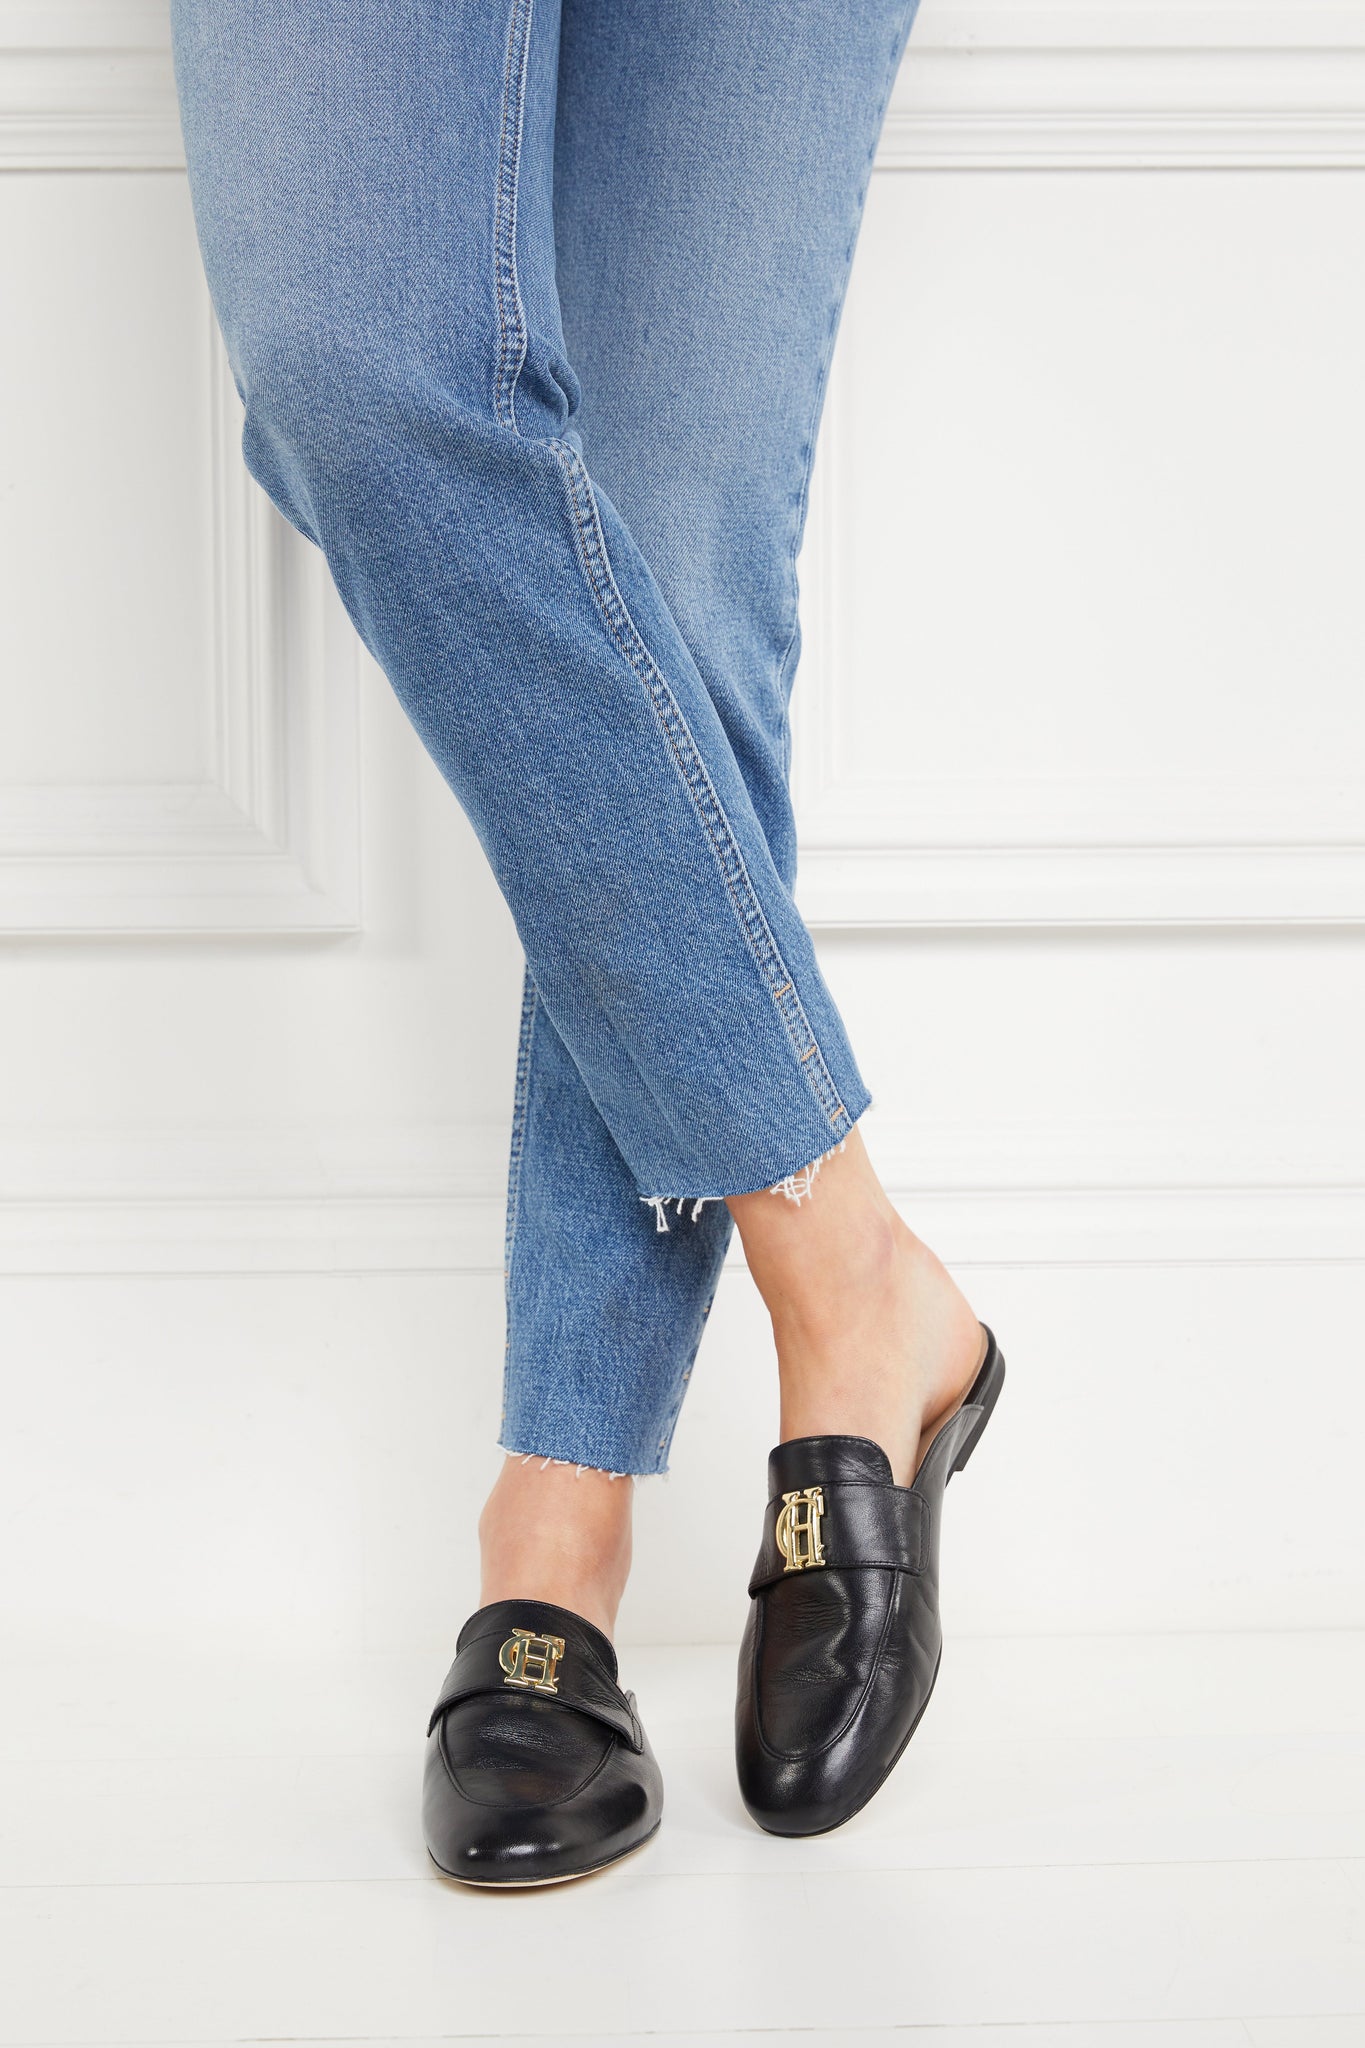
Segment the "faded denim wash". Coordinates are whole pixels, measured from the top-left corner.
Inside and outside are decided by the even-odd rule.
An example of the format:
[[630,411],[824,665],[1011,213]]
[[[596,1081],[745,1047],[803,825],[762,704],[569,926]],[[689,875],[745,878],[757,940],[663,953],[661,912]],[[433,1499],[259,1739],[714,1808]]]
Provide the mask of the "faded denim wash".
[[210,287],[245,410],[245,460],[287,518],[322,548],[349,613],[479,835],[517,925],[528,964],[508,1197],[505,1448],[626,1472],[661,1471],[730,1232],[722,1196],[781,1184],[842,1141],[870,1100],[791,894],[795,870],[787,708],[799,644],[795,563],[826,373],[877,136],[914,0],[463,0],[174,0],[175,55],[194,206]]

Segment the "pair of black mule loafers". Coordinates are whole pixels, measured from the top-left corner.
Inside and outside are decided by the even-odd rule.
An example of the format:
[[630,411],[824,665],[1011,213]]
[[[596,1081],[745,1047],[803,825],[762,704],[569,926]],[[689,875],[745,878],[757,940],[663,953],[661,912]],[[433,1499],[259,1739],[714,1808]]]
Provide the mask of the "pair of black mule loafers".
[[[935,1433],[910,1487],[895,1486],[886,1453],[866,1437],[815,1436],[782,1443],[769,1456],[770,1494],[740,1654],[736,1733],[739,1786],[750,1815],[766,1831],[795,1837],[826,1832],[853,1817],[884,1783],[916,1730],[937,1677],[942,1643],[938,1595],[940,1521],[946,1484],[970,1457],[1001,1392],[1005,1365],[994,1336],[984,1325],[985,1357],[964,1400]],[[602,1868],[642,1845],[661,1824],[662,1779],[631,1693],[620,1690],[614,1647],[600,1630],[565,1607],[514,1599],[482,1607],[467,1623],[429,1724],[422,1820],[430,1856],[441,1871],[471,1884],[512,1887],[560,1882]]]

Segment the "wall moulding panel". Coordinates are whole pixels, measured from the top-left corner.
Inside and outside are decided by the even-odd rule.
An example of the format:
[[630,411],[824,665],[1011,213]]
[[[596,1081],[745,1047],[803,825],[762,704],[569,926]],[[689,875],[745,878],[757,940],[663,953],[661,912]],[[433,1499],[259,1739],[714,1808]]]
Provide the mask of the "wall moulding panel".
[[[879,576],[860,560],[879,457],[895,466],[890,436],[876,450],[849,425],[857,388],[884,389],[885,361],[860,366],[859,308],[851,306],[827,402],[812,510],[802,557],[803,654],[795,701],[794,788],[801,842],[798,900],[811,925],[837,927],[1357,926],[1365,923],[1365,773],[1340,679],[1360,666],[1350,571],[1336,584],[1331,674],[1317,703],[1315,676],[1295,672],[1296,649],[1274,675],[1259,655],[1255,688],[1244,690],[1236,654],[1218,650],[1200,660],[1175,647],[1188,692],[1183,706],[1162,700],[1148,714],[1123,655],[1111,665],[1106,638],[1123,642],[1147,600],[1142,579],[1119,574],[1095,610],[1109,607],[1093,669],[1074,654],[1060,684],[1050,664],[1049,621],[1036,613],[1016,649],[982,635],[971,612],[988,609],[1011,545],[1002,527],[978,548],[971,519],[959,520],[960,560],[980,570],[957,591],[962,627],[954,633],[933,582],[944,556],[925,564],[909,531],[914,493],[938,494],[947,457],[914,480],[881,524],[906,533],[898,564],[886,553]],[[1122,744],[1090,734],[1100,758],[1050,770],[1001,768],[998,758],[963,767],[994,707],[1016,718],[1021,697],[1061,735],[1077,732],[1073,707],[1108,692],[1127,705],[1122,717],[1168,719],[1169,758],[1132,773],[1114,765]],[[1267,699],[1317,732],[1313,759],[1277,767],[1273,739],[1220,765],[1182,763],[1183,722],[1248,729]],[[1104,492],[1104,476],[1092,472],[1071,505],[1042,489],[1038,501],[1063,551],[1082,524],[1083,491]],[[938,692],[971,708],[923,744],[912,706]],[[997,453],[981,438],[965,388],[945,400],[964,419],[969,458],[990,477]],[[997,473],[1021,497],[1032,467],[1014,448]],[[883,608],[891,575],[902,624],[866,631],[868,614]],[[1215,583],[1245,572],[1231,544],[1210,572]],[[1268,477],[1263,486],[1285,506],[1296,501],[1295,484]],[[939,624],[918,642],[920,591]],[[1345,443],[1327,467],[1349,468]],[[1216,530],[1222,505],[1213,500],[1206,518]],[[1246,617],[1260,597],[1248,589]],[[1198,624],[1216,642],[1217,624]]]
[[[924,775],[868,787],[852,765],[838,709],[863,682],[841,652],[844,623],[833,537],[839,487],[841,393],[835,390],[822,460],[825,494],[805,558],[809,654],[801,687],[802,903],[813,922],[843,925],[1365,922],[1365,783],[1325,776],[1321,792],[1269,778],[1263,805],[1246,781],[1199,792],[1150,778],[1107,787],[1106,830],[1094,826],[1095,785]],[[241,477],[231,396],[216,365],[213,404],[215,516],[219,535],[218,701],[223,754],[215,775],[198,784],[0,790],[0,928],[22,932],[352,930],[358,917],[354,648],[317,563]],[[1294,172],[1365,168],[1365,0],[954,0],[924,0],[877,159],[879,188],[918,172]],[[152,0],[0,0],[0,169],[65,171],[176,170],[182,165],[164,6]]]
[[951,169],[1333,167],[1365,164],[1365,9],[1358,0],[1311,0],[1291,8],[1226,1],[1165,5],[1162,0],[1056,0],[924,1],[886,123],[877,165],[882,170]]
[[0,0],[0,169],[94,170],[179,168],[183,162],[170,57],[168,8],[154,0]]
[[[1330,234],[1295,268],[1302,230],[1330,188],[1334,217],[1365,226],[1365,190],[1351,174],[1365,166],[1365,6],[1124,5],[1118,0],[924,2],[877,161],[864,246],[831,383],[802,572],[805,649],[796,700],[795,777],[802,849],[799,899],[812,924],[849,927],[1358,925],[1365,921],[1365,759],[1341,687],[1363,658],[1350,595],[1353,573],[1332,551],[1344,515],[1331,494],[1353,464],[1362,413],[1315,338],[1336,314],[1365,341],[1365,300],[1335,294]],[[1294,431],[1320,452],[1312,487],[1287,436],[1246,479],[1224,460],[1221,430],[1256,374],[1291,419],[1310,359],[1338,398]],[[1179,675],[1185,694],[1153,692],[1167,757],[1127,760],[1119,734],[1143,717],[1140,661],[1123,645],[1143,615],[1165,617],[1167,646],[1149,633],[1154,674]],[[1047,552],[1074,560],[1047,603],[1019,601],[1016,642],[980,626],[1016,556],[1046,565]],[[1000,711],[1008,728],[1011,694],[1056,734],[1055,763],[1023,744],[1008,765],[975,744]],[[1276,517],[1297,505],[1296,537],[1276,557],[1304,581],[1291,602],[1240,515],[1255,502]],[[1051,627],[1096,569],[1101,528],[1129,573],[1100,571],[1086,635],[1055,647]],[[1273,712],[1258,754],[1246,734],[1276,700],[1317,728],[1317,751],[1284,749]],[[1286,634],[1278,658],[1223,629],[1281,604]],[[975,581],[959,574],[921,506],[947,499],[959,561],[976,562]],[[1185,546],[1148,542],[1174,500]],[[1014,427],[1038,400],[1051,407],[1052,437]],[[1074,739],[1107,694],[1112,734]],[[956,699],[962,716],[919,721],[909,707]],[[1289,631],[1295,603],[1327,628],[1318,638]],[[1227,757],[1209,741],[1218,704],[1229,722]],[[978,504],[954,489],[960,469],[973,471]],[[992,517],[991,498],[1017,506],[1015,527]],[[1170,258],[1146,231],[1160,212]],[[940,434],[924,389],[957,430]],[[1124,428],[1135,395],[1144,425]]]
[[[1365,162],[1365,9],[1360,0],[1295,0],[1292,6],[1240,0],[924,0],[888,119],[880,163],[890,169],[1088,164],[1357,164]],[[0,163],[33,168],[174,168],[182,164],[164,7],[145,0],[0,0]]]
[[196,782],[0,783],[0,932],[30,935],[87,933],[252,934],[354,931],[359,925],[358,647],[318,554],[280,519],[243,468],[238,447],[242,414],[217,340],[206,349],[205,429],[210,438],[212,661],[208,677],[186,677],[186,687],[211,692],[209,774]]
[[[358,649],[317,554],[282,522],[243,469],[239,449],[241,413],[221,349],[212,341],[205,299],[202,422],[209,493],[211,657],[203,673],[185,675],[185,690],[210,697],[208,760],[191,780],[9,781],[0,762],[0,932],[18,934],[346,932],[359,925]],[[148,0],[0,0],[0,172],[112,173],[179,169],[183,163],[176,115],[166,7]]]

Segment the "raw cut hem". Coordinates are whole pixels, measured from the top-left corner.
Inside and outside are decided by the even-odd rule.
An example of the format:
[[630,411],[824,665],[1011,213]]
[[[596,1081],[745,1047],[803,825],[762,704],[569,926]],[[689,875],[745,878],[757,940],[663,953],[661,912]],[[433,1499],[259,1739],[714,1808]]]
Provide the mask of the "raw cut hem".
[[656,1232],[664,1233],[670,1228],[666,1213],[672,1207],[679,1219],[685,1216],[695,1223],[706,1205],[738,1196],[766,1192],[783,1195],[798,1204],[812,1196],[815,1180],[827,1159],[844,1149],[848,1137],[872,1105],[870,1098],[855,1115],[849,1128],[837,1142],[812,1159],[805,1159],[770,1181],[766,1179],[756,1187],[733,1188],[720,1192],[693,1194],[640,1196],[640,1201],[654,1212]]
[[522,1464],[546,1469],[553,1466],[573,1469],[579,1477],[591,1472],[613,1481],[624,1478],[636,1479],[667,1476],[666,1466],[654,1466],[641,1469],[631,1467],[628,1463],[616,1469],[591,1459],[558,1456],[537,1448],[528,1449],[500,1443],[497,1447],[506,1457]]

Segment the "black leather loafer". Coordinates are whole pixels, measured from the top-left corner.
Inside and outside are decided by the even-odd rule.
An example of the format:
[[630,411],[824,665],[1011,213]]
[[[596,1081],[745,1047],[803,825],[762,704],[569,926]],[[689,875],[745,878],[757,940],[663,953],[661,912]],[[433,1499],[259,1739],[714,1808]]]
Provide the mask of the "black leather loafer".
[[637,1714],[635,1697],[618,1689],[615,1650],[600,1630],[568,1609],[540,1601],[507,1600],[479,1609],[461,1630],[455,1658],[429,1723],[423,1794],[423,1829],[429,1853],[441,1872],[469,1883],[511,1887],[552,1883],[587,1874],[631,1852],[656,1831],[662,1815],[662,1778]]
[[750,1815],[768,1832],[799,1837],[833,1829],[855,1815],[884,1783],[918,1725],[937,1676],[942,1642],[938,1601],[939,1537],[944,1490],[952,1473],[962,1469],[981,1435],[1003,1385],[1004,1362],[993,1334],[986,1329],[986,1356],[963,1402],[935,1434],[910,1488],[895,1486],[885,1451],[866,1437],[816,1436],[782,1443],[769,1456],[770,1495],[740,1656],[736,1727],[739,1785]]

